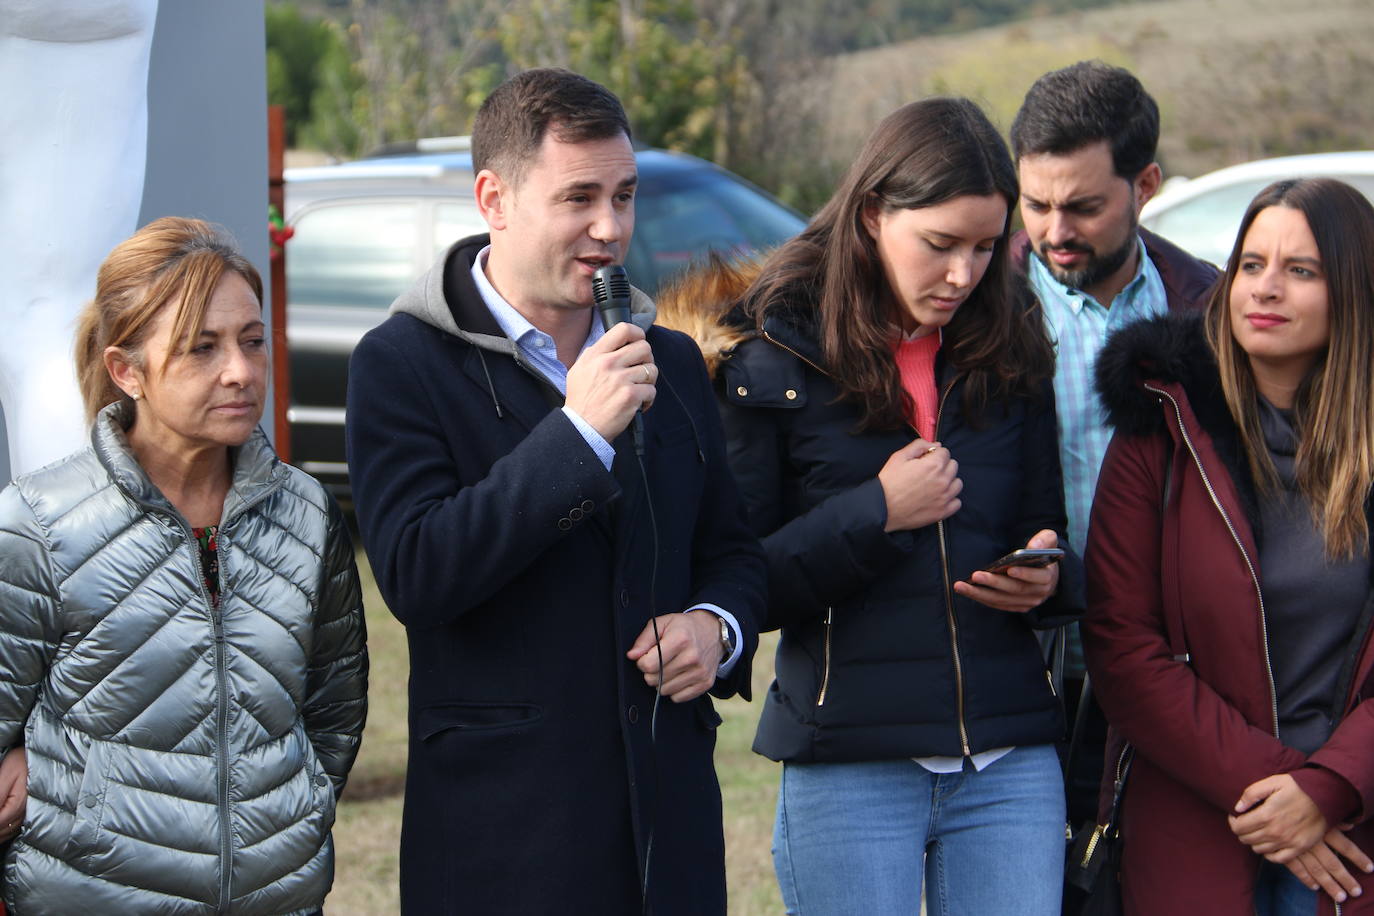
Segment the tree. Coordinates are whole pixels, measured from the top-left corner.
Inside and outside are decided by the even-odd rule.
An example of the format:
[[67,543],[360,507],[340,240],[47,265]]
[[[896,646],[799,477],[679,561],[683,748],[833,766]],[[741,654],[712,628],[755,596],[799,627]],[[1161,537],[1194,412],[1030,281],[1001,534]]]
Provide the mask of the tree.
[[504,4],[495,0],[352,0],[348,32],[363,87],[355,109],[364,148],[387,142],[466,132],[479,103],[500,79],[500,66],[491,57],[498,49],[496,26]]
[[720,95],[721,64],[734,50],[710,43],[702,23],[694,16],[691,5],[680,0],[574,0],[555,4],[542,0],[523,0],[510,4],[500,23],[501,47],[510,72],[537,66],[563,66],[603,83],[622,99],[637,137],[646,143],[709,156],[715,151],[717,125],[712,115]]
[[364,80],[354,62],[352,52],[340,34],[337,40],[331,43],[321,58],[317,83],[311,97],[311,114],[309,122],[299,131],[299,143],[341,156],[354,156],[360,152],[363,142],[359,113],[362,104]]
[[[314,6],[339,20],[326,51],[297,35],[310,29],[284,13],[268,28],[278,53],[268,56],[272,86],[290,88],[291,123],[310,125],[291,135],[336,152],[352,152],[388,141],[466,132],[482,99],[505,77],[529,66],[563,66],[602,82],[623,100],[638,140],[711,158],[808,211],[824,200],[845,163],[832,136],[834,64],[845,52],[911,37],[1022,17],[1028,12],[1107,5],[1109,0],[1002,0],[522,0],[330,0]],[[288,0],[274,0],[269,17],[277,6],[295,12]]]
[[265,8],[267,77],[269,103],[282,105],[285,111],[287,144],[295,145],[314,119],[316,101],[328,102],[329,92],[340,92],[350,97],[357,90],[357,80],[349,78],[352,65],[349,53],[338,27],[327,20],[305,17],[295,6],[274,4]]
[[828,63],[815,49],[833,16],[847,5],[839,0],[604,0],[516,0],[501,20],[501,46],[509,71],[535,66],[564,66],[602,82],[623,100],[638,139],[646,143],[692,153],[715,161],[779,192],[789,201],[808,208],[822,195],[834,170],[814,156],[820,106],[810,86],[822,81]]

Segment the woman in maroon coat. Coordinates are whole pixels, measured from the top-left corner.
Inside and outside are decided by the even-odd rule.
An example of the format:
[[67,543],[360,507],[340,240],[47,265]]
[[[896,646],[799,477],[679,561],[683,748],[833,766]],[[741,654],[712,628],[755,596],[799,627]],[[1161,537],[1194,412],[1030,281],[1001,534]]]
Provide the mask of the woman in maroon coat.
[[1116,432],[1099,480],[1088,539],[1089,613],[1084,625],[1089,668],[1110,723],[1135,749],[1122,808],[1123,894],[1127,914],[1290,914],[1374,912],[1374,868],[1365,854],[1374,848],[1374,701],[1374,654],[1371,650],[1370,492],[1374,471],[1374,209],[1359,193],[1337,181],[1281,181],[1258,194],[1246,214],[1228,266],[1203,320],[1167,317],[1127,327],[1110,342],[1099,360],[1097,382]]

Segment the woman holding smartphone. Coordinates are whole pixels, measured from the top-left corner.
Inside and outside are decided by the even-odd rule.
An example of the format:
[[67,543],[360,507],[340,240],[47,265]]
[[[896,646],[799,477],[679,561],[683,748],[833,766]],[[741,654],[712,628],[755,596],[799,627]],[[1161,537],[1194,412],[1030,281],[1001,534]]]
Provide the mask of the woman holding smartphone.
[[1374,467],[1374,209],[1358,191],[1335,180],[1280,181],[1260,192],[1245,213],[1224,277],[1211,296],[1204,320],[1161,318],[1124,330],[1109,343],[1098,363],[1098,385],[1117,432],[1103,466],[1093,510],[1088,555],[1090,610],[1084,629],[1088,665],[1108,721],[1135,749],[1122,804],[1123,891],[1126,913],[1204,912],[1223,916],[1374,912],[1373,834],[1366,819],[1374,808],[1374,654],[1371,650],[1371,484]]
[[[754,750],[783,764],[774,847],[775,866],[789,913],[918,913],[924,880],[930,912],[1058,914],[1064,838],[1062,779],[1053,744],[1064,728],[1033,630],[1061,623],[1075,608],[1059,565],[983,570],[1014,548],[1056,548],[1065,524],[1051,388],[1052,355],[1039,314],[1014,284],[1007,256],[1009,216],[1019,190],[1005,144],[977,106],[963,99],[931,99],[904,106],[879,124],[831,199],[804,232],[769,257],[704,349],[717,365],[732,467],[771,566],[768,629],[782,628],[775,669]],[[704,289],[682,289],[678,301],[701,300]]]

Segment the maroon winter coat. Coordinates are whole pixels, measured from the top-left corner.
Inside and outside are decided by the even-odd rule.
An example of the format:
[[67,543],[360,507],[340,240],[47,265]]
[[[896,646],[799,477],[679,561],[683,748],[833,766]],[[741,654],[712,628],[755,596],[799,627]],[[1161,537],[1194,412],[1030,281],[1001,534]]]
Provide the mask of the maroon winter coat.
[[[1195,914],[1250,916],[1259,858],[1233,835],[1225,818],[1248,785],[1273,774],[1290,772],[1331,823],[1354,820],[1352,840],[1374,855],[1374,831],[1365,819],[1374,809],[1374,701],[1374,683],[1367,611],[1350,649],[1355,661],[1339,688],[1346,698],[1344,716],[1328,742],[1309,757],[1280,743],[1257,558],[1254,487],[1233,421],[1220,394],[1217,371],[1195,316],[1173,316],[1139,323],[1112,337],[1099,360],[1096,379],[1116,435],[1105,459],[1095,496],[1086,555],[1089,611],[1083,625],[1088,667],[1109,723],[1136,747],[1122,812],[1124,898],[1128,915]],[[1325,893],[1319,893],[1319,913],[1374,913],[1374,876],[1359,875],[1365,894],[1337,908]],[[1191,659],[1176,660],[1170,648],[1170,633]]]

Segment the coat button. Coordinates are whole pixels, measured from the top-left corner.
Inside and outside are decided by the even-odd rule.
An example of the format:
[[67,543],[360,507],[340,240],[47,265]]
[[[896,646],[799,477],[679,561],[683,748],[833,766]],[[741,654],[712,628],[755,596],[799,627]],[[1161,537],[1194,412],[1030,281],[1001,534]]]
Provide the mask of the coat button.
[[594,502],[588,498],[580,505],[584,513],[591,513],[594,508]]
[[82,801],[83,805],[88,808],[93,808],[97,806],[98,802],[98,798],[95,796],[86,796]]
[[620,600],[622,607],[628,607],[630,603],[630,595],[627,589],[622,589],[620,593]]
[[789,400],[795,400],[797,397],[797,392],[793,389],[788,389],[785,393],[785,397]]
[[580,508],[574,507],[569,510],[568,517],[574,522],[579,521],[584,517],[584,511]]
[[314,780],[316,786],[322,788],[323,788],[329,785],[329,780],[327,776],[322,774],[316,776]]
[[748,389],[744,386],[739,386],[736,390],[737,395],[741,397],[747,397],[748,393]]
[[627,718],[630,723],[633,724],[637,723],[639,716],[638,708],[635,704],[628,707],[627,714]]
[[558,519],[557,526],[559,530],[566,531],[570,529],[573,523],[571,519],[566,517]]

